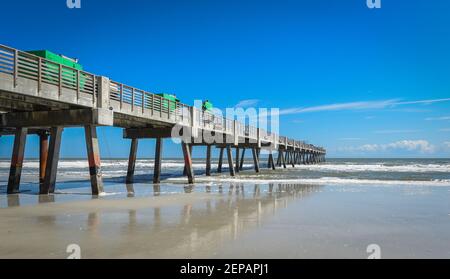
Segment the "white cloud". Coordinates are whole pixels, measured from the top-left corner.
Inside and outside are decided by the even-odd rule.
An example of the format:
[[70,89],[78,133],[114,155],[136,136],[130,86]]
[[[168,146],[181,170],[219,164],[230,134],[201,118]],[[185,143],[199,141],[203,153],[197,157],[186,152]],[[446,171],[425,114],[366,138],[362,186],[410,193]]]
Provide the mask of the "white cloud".
[[449,149],[450,149],[450,141],[446,141],[445,143],[444,141],[444,146]]
[[440,129],[439,131],[444,132],[450,132],[450,128],[442,128],[444,129]]
[[403,105],[420,104],[425,104],[427,105],[435,103],[444,102],[450,101],[450,98],[444,98],[442,99],[437,99],[423,100],[415,101],[403,102],[399,102],[398,105]]
[[450,120],[450,116],[445,116],[441,117],[433,117],[427,118],[424,120],[431,121],[441,121]]
[[383,101],[372,101],[362,102],[340,103],[326,105],[301,108],[294,108],[284,109],[280,110],[280,115],[293,114],[297,114],[311,112],[333,111],[350,110],[374,109],[378,109],[387,107],[395,104],[396,100],[387,100]]
[[372,133],[379,134],[392,134],[411,133],[422,132],[419,130],[378,130],[380,131],[375,131]]
[[344,103],[337,103],[325,105],[316,106],[308,107],[301,107],[284,109],[280,110],[280,115],[295,114],[308,113],[312,112],[335,111],[354,110],[377,109],[393,108],[399,106],[405,105],[424,104],[428,105],[440,102],[446,102],[450,101],[450,98],[443,99],[421,100],[415,101],[401,102],[397,99],[384,100],[378,101],[364,101]]
[[259,100],[257,99],[246,99],[248,100],[243,100],[239,102],[239,103],[235,105],[235,108],[244,108],[256,106],[259,102]]
[[425,140],[402,140],[404,141],[399,141],[387,144],[368,144],[357,147],[351,147],[345,148],[342,150],[349,151],[375,152],[383,151],[396,150],[418,151],[422,153],[432,153],[436,150],[435,146],[431,144]]

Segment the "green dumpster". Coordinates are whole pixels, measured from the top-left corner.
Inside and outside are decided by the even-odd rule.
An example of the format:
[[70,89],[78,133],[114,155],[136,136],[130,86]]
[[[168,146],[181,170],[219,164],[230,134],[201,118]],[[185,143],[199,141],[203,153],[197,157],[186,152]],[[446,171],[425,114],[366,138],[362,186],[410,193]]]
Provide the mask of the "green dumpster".
[[207,111],[210,112],[212,111],[214,107],[212,103],[208,100],[207,100],[203,102],[202,107],[203,111]]
[[177,107],[177,105],[180,101],[175,95],[171,94],[163,93],[159,93],[161,94],[155,94],[162,97],[163,98],[162,100],[163,104],[162,105],[163,109],[169,109],[171,113],[172,112],[175,111]]
[[[83,69],[82,65],[78,64],[76,60],[66,57],[62,55],[59,55],[47,50],[35,50],[26,52],[50,61],[50,62],[43,61],[43,79],[50,82],[59,83],[59,64],[63,65],[70,68],[62,68],[62,76],[63,84],[74,89],[76,88],[77,73],[76,70],[82,71]],[[80,82],[79,80],[80,89],[83,89],[86,79],[81,73],[80,76]]]

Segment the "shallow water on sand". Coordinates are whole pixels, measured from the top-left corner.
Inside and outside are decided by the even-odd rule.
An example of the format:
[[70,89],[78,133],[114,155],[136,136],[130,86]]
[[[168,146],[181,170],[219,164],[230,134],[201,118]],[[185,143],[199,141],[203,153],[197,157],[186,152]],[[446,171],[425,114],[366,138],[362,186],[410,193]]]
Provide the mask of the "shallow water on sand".
[[91,198],[86,165],[84,161],[61,161],[56,194],[46,197],[37,196],[37,162],[29,161],[25,166],[21,195],[5,196],[7,175],[9,162],[0,160],[0,258],[67,258],[66,248],[70,244],[80,245],[82,258],[368,258],[367,247],[371,244],[380,245],[382,258],[450,258],[450,164],[448,160],[335,160],[323,165],[303,166],[270,172],[264,170],[256,176],[250,166],[234,180],[225,173],[208,178],[202,175],[203,161],[196,160],[197,184],[191,188],[184,184],[187,179],[180,177],[183,166],[179,160],[172,160],[163,165],[164,181],[160,186],[150,185],[152,161],[138,162],[137,184],[125,186],[123,177],[127,161],[106,161],[103,165],[106,195],[98,198]]

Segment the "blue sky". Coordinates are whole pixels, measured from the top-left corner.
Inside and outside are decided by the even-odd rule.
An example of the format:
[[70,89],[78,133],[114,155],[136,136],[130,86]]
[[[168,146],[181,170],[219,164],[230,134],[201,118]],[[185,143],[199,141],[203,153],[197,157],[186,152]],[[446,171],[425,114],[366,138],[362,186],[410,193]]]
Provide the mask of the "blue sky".
[[[23,50],[47,49],[79,59],[87,71],[154,92],[174,92],[184,103],[192,104],[194,99],[210,99],[220,108],[232,107],[241,102],[259,107],[277,107],[282,111],[280,133],[326,147],[331,157],[449,157],[450,153],[450,8],[450,1],[383,0],[381,9],[373,10],[367,8],[366,0],[252,1],[131,1],[81,0],[82,8],[70,10],[66,6],[66,0],[18,0],[2,2],[2,22],[10,22],[7,28],[0,28],[0,43]],[[129,151],[129,141],[122,139],[122,130],[115,128],[99,128],[102,156],[107,157],[126,157]],[[85,157],[84,137],[81,129],[66,129],[63,136],[62,157]],[[1,137],[0,157],[9,157],[11,153],[12,137]],[[153,141],[146,140],[140,146],[139,157],[153,157]],[[181,148],[167,141],[164,156],[171,157],[180,155]],[[31,157],[37,154],[37,137],[29,137],[26,155]],[[193,155],[202,156],[199,150]]]

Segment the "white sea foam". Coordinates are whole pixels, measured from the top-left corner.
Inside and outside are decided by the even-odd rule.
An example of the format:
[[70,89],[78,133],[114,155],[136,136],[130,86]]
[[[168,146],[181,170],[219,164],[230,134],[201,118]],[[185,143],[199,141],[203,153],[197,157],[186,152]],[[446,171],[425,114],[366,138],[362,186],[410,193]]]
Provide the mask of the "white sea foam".
[[450,172],[450,164],[413,164],[397,165],[375,164],[324,164],[320,165],[301,165],[297,167],[302,170],[307,170],[327,172],[414,172],[418,173],[431,172]]
[[[347,162],[342,163],[334,163],[315,165],[302,165],[296,166],[296,169],[300,170],[324,172],[397,172],[424,173],[429,172],[446,173],[450,173],[450,164],[422,164],[414,163],[399,165],[391,165],[382,163],[366,164],[358,164]],[[67,169],[72,171],[75,169],[87,169],[88,165],[87,160],[61,160],[59,163],[58,168],[63,170]],[[117,168],[126,170],[128,165],[128,160],[104,160],[102,163],[102,168],[105,169]],[[184,163],[179,160],[168,160],[163,162],[162,167],[169,169],[180,169],[184,167]],[[152,169],[154,164],[153,160],[139,160],[135,163],[137,169],[141,168]],[[29,161],[24,161],[24,169],[35,169],[39,168],[39,163],[37,160]],[[9,169],[10,165],[10,161],[0,161],[0,169]],[[194,162],[192,166],[196,169],[201,169],[205,167],[205,163],[201,162]],[[244,168],[251,168],[252,164],[244,164]]]
[[[258,179],[251,177],[247,178],[237,177],[212,176],[212,177],[201,176],[196,178],[196,182],[198,182],[235,183],[270,184],[268,183],[281,184],[299,184],[322,185],[395,185],[428,186],[450,186],[450,180],[446,179],[440,180],[421,181],[415,180],[395,180],[363,179],[340,178],[334,177],[329,177],[297,179],[263,179],[265,178]],[[167,181],[172,182],[185,182],[185,178],[168,178]]]

